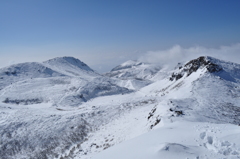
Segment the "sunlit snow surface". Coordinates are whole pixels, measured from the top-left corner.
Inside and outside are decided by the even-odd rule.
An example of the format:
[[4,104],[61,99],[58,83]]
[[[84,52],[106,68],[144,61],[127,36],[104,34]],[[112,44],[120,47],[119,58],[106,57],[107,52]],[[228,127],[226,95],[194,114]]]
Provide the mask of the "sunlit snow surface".
[[[82,62],[68,57],[53,60],[36,65],[44,69],[46,67],[53,71],[50,75],[36,74],[34,70],[20,71],[20,78],[11,70],[6,73],[8,68],[2,69],[2,77],[12,80],[7,82],[2,81],[2,87],[0,99],[5,102],[0,104],[0,158],[52,158],[103,159],[121,159],[194,158],[212,158],[240,158],[240,126],[240,99],[240,87],[239,80],[240,65],[207,57],[206,59],[220,66],[223,70],[217,72],[209,73],[206,66],[201,66],[188,76],[184,67],[168,72],[163,69],[146,79],[136,82],[133,74],[127,79],[112,78],[103,76],[96,73]],[[170,80],[171,73],[181,73],[182,77],[177,80]]]
[[234,158],[239,158],[240,150],[240,146],[239,142],[240,136],[240,131],[239,127],[235,125],[223,124],[218,124],[203,122],[195,122],[177,121],[173,122],[168,119],[163,120],[164,124],[163,126],[155,130],[118,145],[114,146],[92,158],[95,159],[104,159],[108,158],[121,159],[157,159],[161,158],[165,159],[190,158],[197,159],[197,158],[201,159]]

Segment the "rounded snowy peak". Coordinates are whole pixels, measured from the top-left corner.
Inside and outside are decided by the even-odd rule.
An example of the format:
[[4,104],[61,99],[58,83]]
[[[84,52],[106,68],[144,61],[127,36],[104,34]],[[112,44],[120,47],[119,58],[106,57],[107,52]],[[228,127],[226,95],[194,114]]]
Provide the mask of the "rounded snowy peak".
[[0,69],[0,89],[10,84],[20,81],[36,78],[44,78],[55,77],[64,76],[64,75],[43,65],[43,64],[35,62],[25,62],[27,63],[22,63],[16,64],[6,67]]
[[57,65],[61,66],[63,65],[67,66],[65,65],[70,65],[75,66],[79,68],[87,71],[92,71],[93,73],[93,71],[88,65],[76,58],[72,57],[65,56],[63,57],[58,57],[48,60],[42,63],[58,66]]
[[65,56],[66,57],[58,57],[48,60],[49,61],[44,61],[43,64],[52,69],[63,74],[70,76],[75,76],[92,75],[97,75],[97,73],[86,64],[78,59],[77,59],[73,57],[69,57]]

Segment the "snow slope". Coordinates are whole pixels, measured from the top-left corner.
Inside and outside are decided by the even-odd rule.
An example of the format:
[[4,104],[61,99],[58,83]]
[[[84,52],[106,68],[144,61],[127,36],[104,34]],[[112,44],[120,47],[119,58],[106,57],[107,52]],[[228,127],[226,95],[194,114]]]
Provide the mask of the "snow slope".
[[[0,106],[0,155],[3,159],[8,158],[50,158],[103,159],[122,158],[126,159],[185,158],[239,158],[240,150],[239,134],[240,114],[239,102],[240,92],[239,74],[240,70],[240,65],[216,59],[212,57],[198,57],[169,72],[162,71],[163,76],[155,74],[156,78],[146,85],[137,83],[138,89],[120,78],[112,78],[96,74],[90,70],[86,76],[82,74],[76,75],[70,73],[63,67],[62,71],[49,66],[53,70],[59,73],[59,76],[54,76],[20,80],[3,88],[0,92],[0,98],[3,102]],[[135,91],[128,90],[127,88],[133,87]]]
[[[234,63],[223,61],[210,57],[201,57],[192,61],[188,62],[174,71],[172,75],[167,79],[161,80],[154,83],[141,89],[140,92],[148,96],[153,98],[156,102],[152,105],[152,109],[147,117],[145,115],[145,120],[153,131],[140,136],[113,147],[93,157],[93,159],[120,158],[130,159],[135,158],[144,159],[167,158],[171,158],[175,159],[180,158],[239,158],[240,151],[239,134],[240,113],[239,102],[240,87],[239,80],[240,65]],[[122,125],[121,129],[125,129],[125,125]],[[133,132],[140,131],[136,128]]]
[[235,159],[239,158],[240,152],[240,146],[239,141],[236,145],[236,140],[240,140],[240,130],[238,126],[226,124],[218,124],[199,122],[190,122],[183,121],[179,122],[168,123],[160,128],[128,141],[108,149],[109,150],[104,151],[92,159],[112,159],[110,158],[119,159],[157,159],[161,158],[168,159],[186,158],[201,159],[207,159],[228,158]]
[[[67,57],[53,59],[43,63],[25,63],[10,66],[2,69],[5,80],[0,81],[4,84],[0,92],[0,136],[0,154],[1,158],[58,158],[71,155],[69,151],[72,153],[73,149],[81,150],[81,143],[86,140],[87,135],[95,126],[101,124],[91,120],[99,120],[99,117],[94,118],[95,114],[100,113],[93,110],[92,106],[88,105],[92,98],[109,95],[122,94],[133,92],[125,88],[114,84],[115,80],[100,75],[96,73],[85,64],[76,59]],[[77,75],[71,72],[77,72]]]

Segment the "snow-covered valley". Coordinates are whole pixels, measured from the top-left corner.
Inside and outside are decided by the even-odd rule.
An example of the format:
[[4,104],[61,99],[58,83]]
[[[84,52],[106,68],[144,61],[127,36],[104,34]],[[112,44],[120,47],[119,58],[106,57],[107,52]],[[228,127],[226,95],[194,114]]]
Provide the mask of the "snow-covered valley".
[[220,60],[210,57],[200,57],[171,70],[162,67],[135,61],[129,61],[116,67],[110,72],[103,75],[96,72],[79,60],[71,57],[63,57],[49,60],[42,63],[26,63],[14,65],[0,69],[0,136],[0,159],[50,158],[101,159],[153,159],[162,158],[166,159],[191,158],[197,159],[218,158],[240,158],[240,68],[239,64]]

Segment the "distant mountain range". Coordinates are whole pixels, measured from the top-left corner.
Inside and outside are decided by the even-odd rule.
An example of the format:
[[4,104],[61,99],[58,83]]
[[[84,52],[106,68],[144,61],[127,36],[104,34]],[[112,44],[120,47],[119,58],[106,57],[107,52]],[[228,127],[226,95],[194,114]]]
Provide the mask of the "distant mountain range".
[[83,62],[73,57],[59,57],[40,63],[34,62],[22,63],[9,66],[0,69],[0,159],[30,159],[34,158],[45,159],[61,159],[65,158],[84,159],[123,159],[192,158],[200,159],[215,158],[239,158],[240,152],[240,75],[240,64],[229,62],[206,56],[202,56],[182,64],[176,64],[176,69],[170,70],[164,67],[138,61],[128,61],[114,68],[106,74],[100,74],[96,72]]

